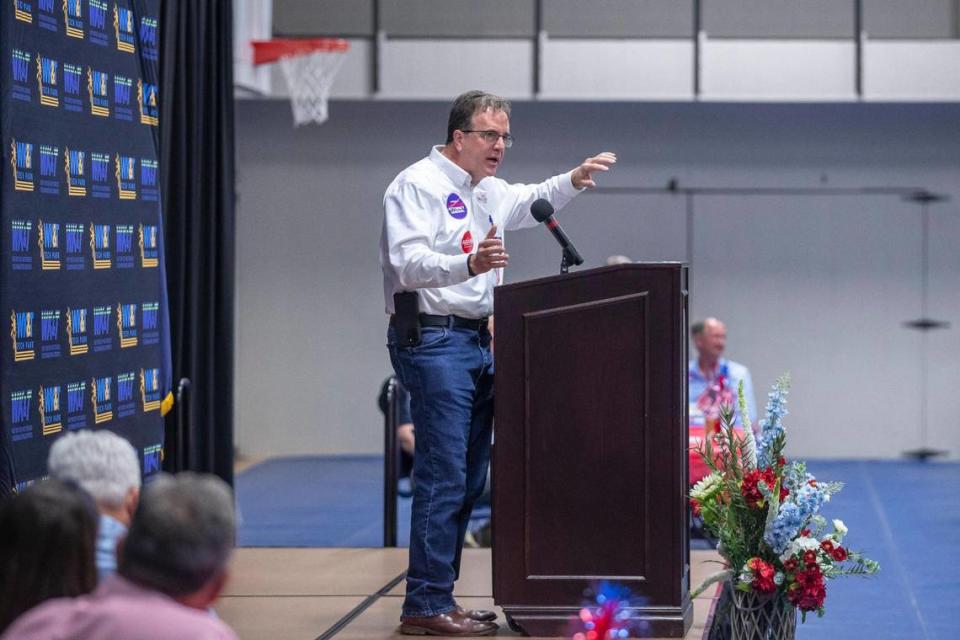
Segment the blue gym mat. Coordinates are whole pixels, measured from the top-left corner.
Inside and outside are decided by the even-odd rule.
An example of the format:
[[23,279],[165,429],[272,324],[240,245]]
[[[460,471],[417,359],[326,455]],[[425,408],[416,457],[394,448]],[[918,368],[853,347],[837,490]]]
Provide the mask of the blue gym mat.
[[[855,638],[872,639],[947,640],[960,636],[952,609],[960,596],[960,463],[923,463],[911,461],[859,461],[809,460],[808,468],[820,481],[843,481],[847,486],[821,511],[826,518],[841,518],[850,530],[845,543],[881,563],[881,574],[868,578],[844,578],[827,583],[826,616],[819,619],[813,615],[796,630],[799,640]],[[375,547],[383,545],[382,502],[383,461],[380,456],[332,457],[283,458],[267,460],[236,475],[236,490],[241,521],[238,536],[240,546],[279,547]],[[401,497],[398,506],[398,545],[407,546],[409,537],[410,499]]]

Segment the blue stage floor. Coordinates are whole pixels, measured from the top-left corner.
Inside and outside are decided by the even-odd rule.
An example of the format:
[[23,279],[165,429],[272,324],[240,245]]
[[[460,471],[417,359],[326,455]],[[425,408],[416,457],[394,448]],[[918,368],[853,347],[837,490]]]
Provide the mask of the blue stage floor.
[[[843,481],[847,486],[822,510],[825,518],[841,518],[850,530],[845,542],[881,563],[882,573],[872,578],[845,578],[828,583],[827,614],[820,620],[815,615],[797,629],[798,639],[902,639],[945,640],[960,637],[954,606],[960,596],[960,463],[938,463],[810,460],[807,466],[818,479]],[[237,475],[236,485],[240,514],[239,545],[244,546],[295,547],[369,547],[382,545],[382,457],[311,457],[270,459]],[[409,499],[400,499],[397,537],[402,546],[409,540]]]

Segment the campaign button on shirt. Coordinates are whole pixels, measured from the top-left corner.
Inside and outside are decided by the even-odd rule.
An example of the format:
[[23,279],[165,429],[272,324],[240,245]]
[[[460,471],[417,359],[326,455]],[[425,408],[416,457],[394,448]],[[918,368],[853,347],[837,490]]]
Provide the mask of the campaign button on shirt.
[[464,234],[461,240],[461,248],[464,253],[469,253],[473,251],[474,244],[471,232],[468,229]]
[[454,218],[458,220],[464,219],[467,215],[467,208],[465,204],[458,194],[453,193],[448,196],[446,202],[446,206],[449,214]]

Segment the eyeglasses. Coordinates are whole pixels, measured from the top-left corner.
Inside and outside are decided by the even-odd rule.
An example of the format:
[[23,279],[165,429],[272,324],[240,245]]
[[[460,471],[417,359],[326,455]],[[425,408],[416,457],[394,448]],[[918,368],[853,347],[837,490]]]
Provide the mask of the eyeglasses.
[[516,139],[510,134],[501,134],[493,130],[460,130],[464,133],[478,133],[484,140],[484,141],[491,145],[495,144],[498,139],[502,139],[505,147],[510,148]]

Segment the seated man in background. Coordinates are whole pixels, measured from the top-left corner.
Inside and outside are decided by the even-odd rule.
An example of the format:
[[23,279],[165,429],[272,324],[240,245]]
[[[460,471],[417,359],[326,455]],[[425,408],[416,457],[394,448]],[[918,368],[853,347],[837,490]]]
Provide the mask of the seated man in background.
[[20,494],[5,500],[0,506],[0,634],[16,619],[41,603],[50,599],[77,596],[91,592],[96,587],[97,577],[94,561],[94,544],[97,528],[97,515],[93,500],[86,492],[75,484],[48,478],[31,485]]
[[236,640],[232,630],[206,610],[220,595],[227,578],[227,565],[235,541],[235,521],[232,492],[224,482],[213,476],[185,472],[175,476],[161,476],[146,486],[126,537],[120,541],[118,573],[106,579],[92,594],[78,598],[62,598],[49,601],[31,610],[12,625],[2,639],[51,640],[65,638],[81,640],[114,640],[120,638],[135,638],[139,640]]
[[65,434],[52,445],[48,459],[48,469],[51,476],[63,480],[75,482],[94,498],[99,514],[99,522],[96,551],[96,562],[100,580],[116,571],[116,554],[117,540],[126,534],[138,502],[141,484],[141,473],[136,451],[127,440],[109,431],[83,431]]
[[714,429],[719,428],[719,408],[721,404],[732,404],[735,410],[735,426],[742,427],[742,417],[737,403],[738,385],[742,380],[747,408],[751,421],[757,423],[756,406],[750,372],[746,366],[722,357],[725,349],[726,339],[726,327],[720,320],[710,317],[691,326],[692,338],[699,357],[689,362],[688,373],[688,394],[690,405],[690,423],[700,426],[705,424]]

